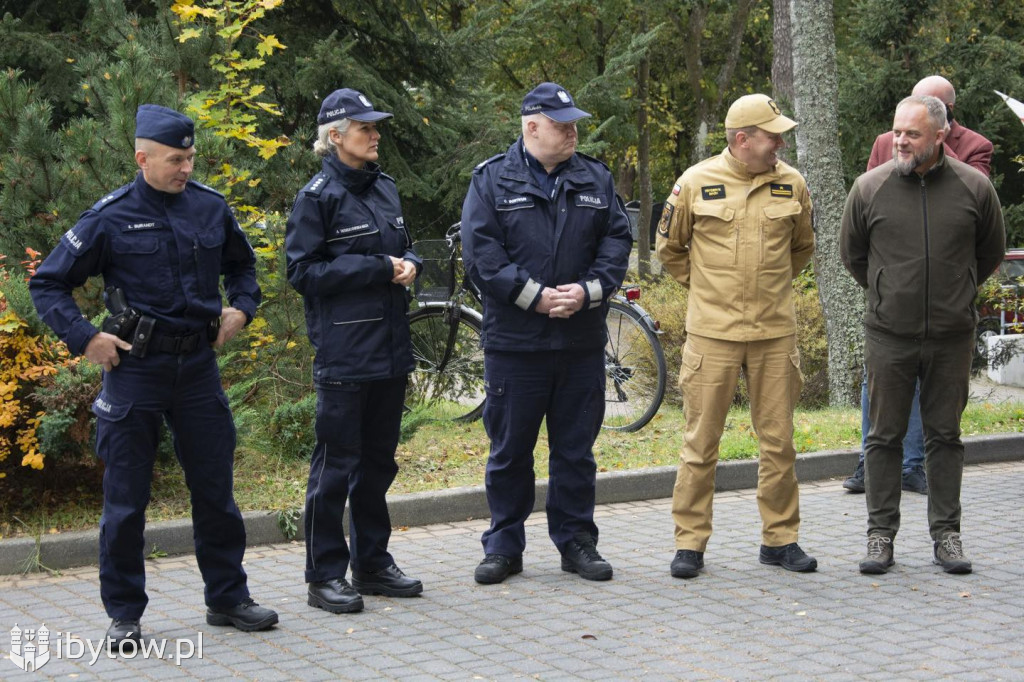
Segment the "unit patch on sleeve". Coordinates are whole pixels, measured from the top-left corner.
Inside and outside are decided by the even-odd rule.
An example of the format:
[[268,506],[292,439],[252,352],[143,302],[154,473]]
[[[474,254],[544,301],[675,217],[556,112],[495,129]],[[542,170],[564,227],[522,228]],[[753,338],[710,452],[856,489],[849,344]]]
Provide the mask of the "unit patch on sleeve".
[[793,188],[791,184],[782,184],[770,183],[770,192],[771,196],[776,197],[793,198]]
[[720,184],[719,185],[701,186],[702,199],[706,200],[726,199],[726,192],[724,184]]
[[668,237],[669,233],[669,228],[674,210],[674,205],[670,203],[666,202],[658,225],[658,234],[664,237]]

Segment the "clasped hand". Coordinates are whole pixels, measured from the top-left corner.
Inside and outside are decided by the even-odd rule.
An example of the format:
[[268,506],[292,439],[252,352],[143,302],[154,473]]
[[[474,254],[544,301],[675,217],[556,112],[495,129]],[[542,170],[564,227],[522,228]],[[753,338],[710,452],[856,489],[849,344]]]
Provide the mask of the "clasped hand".
[[412,261],[400,259],[389,255],[394,271],[394,276],[391,282],[397,284],[407,287],[411,286],[416,276],[416,265]]
[[545,287],[541,293],[541,298],[536,307],[537,313],[546,314],[551,318],[569,318],[583,307],[585,296],[583,288],[578,283],[559,285],[555,288]]

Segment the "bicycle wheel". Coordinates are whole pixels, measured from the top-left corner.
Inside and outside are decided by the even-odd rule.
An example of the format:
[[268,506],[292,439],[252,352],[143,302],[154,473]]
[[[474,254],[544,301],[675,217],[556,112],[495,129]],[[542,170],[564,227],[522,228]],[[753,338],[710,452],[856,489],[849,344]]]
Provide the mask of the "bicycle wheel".
[[608,338],[605,349],[606,371],[605,410],[602,428],[631,432],[639,430],[653,418],[659,408],[664,396],[667,371],[662,347],[656,335],[642,322],[640,314],[624,302],[612,299],[606,322]]
[[486,394],[484,388],[484,355],[480,347],[481,323],[479,313],[463,308],[458,311],[456,332],[446,361],[446,347],[450,338],[451,326],[444,306],[428,306],[412,311],[409,316],[412,347],[417,366],[409,378],[406,400],[408,406],[428,406],[430,412],[440,419],[471,421],[481,417]]

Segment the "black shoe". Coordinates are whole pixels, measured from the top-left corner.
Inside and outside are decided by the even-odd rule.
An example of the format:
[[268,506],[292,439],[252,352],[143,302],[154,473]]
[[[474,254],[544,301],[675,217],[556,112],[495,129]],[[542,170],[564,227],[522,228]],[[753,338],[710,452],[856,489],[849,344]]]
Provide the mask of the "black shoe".
[[680,578],[692,578],[697,576],[699,572],[704,567],[703,554],[705,553],[692,550],[678,550],[671,564],[670,570],[673,577]]
[[868,536],[867,545],[867,553],[865,557],[859,564],[859,571],[864,574],[885,574],[894,563],[894,551],[892,539],[878,534],[873,534]]
[[596,545],[592,537],[587,533],[577,533],[567,546],[562,556],[561,567],[562,571],[577,573],[584,579],[596,581],[603,581],[611,579],[613,575],[613,567],[603,559],[596,549]]
[[926,476],[922,467],[915,467],[902,473],[902,490],[927,495],[928,491]]
[[208,607],[206,620],[209,625],[220,626],[231,625],[242,631],[249,632],[269,629],[278,622],[278,615],[275,611],[260,606],[250,598],[247,598],[235,606],[227,609],[216,609]]
[[125,640],[133,640],[136,644],[135,649],[136,653],[142,636],[139,620],[126,620],[113,619],[111,624],[106,632],[106,640],[109,652],[113,653],[117,653],[120,647],[120,643]]
[[419,580],[406,576],[397,565],[393,564],[385,568],[372,572],[352,571],[352,586],[362,594],[381,595],[391,597],[410,597],[418,595],[423,591],[423,585]]
[[770,565],[778,565],[787,570],[797,572],[814,572],[817,567],[817,560],[809,556],[801,549],[796,542],[777,547],[772,547],[761,545],[759,556],[760,563]]
[[862,458],[858,463],[854,473],[844,481],[843,488],[854,493],[865,493],[864,462]]
[[494,584],[502,582],[511,575],[521,573],[523,569],[521,556],[512,557],[499,554],[487,554],[475,570],[474,578],[477,583],[484,584]]
[[352,613],[361,611],[364,606],[362,597],[346,580],[342,579],[331,579],[326,581],[309,583],[307,603],[310,606],[323,609],[331,613]]
[[949,533],[944,536],[941,542],[934,542],[934,563],[941,566],[945,572],[953,574],[967,574],[972,572],[972,564],[966,557],[963,551],[960,533]]

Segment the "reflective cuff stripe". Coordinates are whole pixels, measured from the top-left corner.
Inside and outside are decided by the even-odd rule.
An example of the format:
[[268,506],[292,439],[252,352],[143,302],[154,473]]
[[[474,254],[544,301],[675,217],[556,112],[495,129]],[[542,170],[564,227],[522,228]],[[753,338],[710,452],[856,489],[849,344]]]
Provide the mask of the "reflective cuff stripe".
[[524,310],[529,310],[530,305],[541,291],[541,286],[531,278],[527,281],[514,304]]
[[603,291],[599,280],[596,279],[586,282],[586,287],[590,302],[588,309],[592,309],[600,306],[603,299]]

